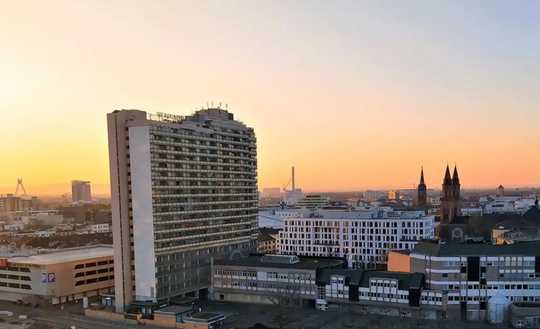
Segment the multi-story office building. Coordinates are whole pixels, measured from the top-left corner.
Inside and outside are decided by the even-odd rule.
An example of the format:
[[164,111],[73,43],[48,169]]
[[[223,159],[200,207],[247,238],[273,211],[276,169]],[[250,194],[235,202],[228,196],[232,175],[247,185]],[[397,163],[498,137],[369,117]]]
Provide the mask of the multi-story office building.
[[325,269],[319,271],[317,280],[318,292],[316,303],[317,309],[326,310],[329,304],[361,304],[379,307],[390,306],[401,308],[404,312],[408,306],[415,308],[424,307],[424,313],[429,310],[433,311],[431,315],[425,314],[420,317],[428,317],[437,318],[442,316],[444,300],[442,293],[425,289],[424,280],[424,275],[420,273],[373,271]]
[[345,311],[360,307],[362,312],[369,312],[434,318],[441,318],[443,314],[443,293],[424,289],[424,274],[380,271],[366,271],[358,269],[345,269],[346,263],[344,259],[328,257],[308,257],[289,255],[271,255],[253,256],[236,260],[222,260],[215,263],[213,273],[213,299],[222,301],[245,302],[249,303],[314,305],[318,310],[327,310],[330,305],[336,306]]
[[342,268],[345,264],[344,259],[334,258],[300,257],[293,255],[251,255],[251,256],[236,260],[222,260],[214,262],[213,271],[213,300],[273,304],[279,303],[279,298],[287,298],[300,304],[304,301],[314,301],[317,297],[317,288],[316,284],[317,272],[325,268]]
[[466,319],[482,319],[486,316],[486,312],[490,298],[494,296],[502,296],[510,302],[540,304],[540,241],[518,243],[509,245],[469,244],[446,243],[442,244],[427,242],[419,243],[410,255],[411,271],[425,274],[427,286],[432,290],[447,293],[449,316]]
[[38,303],[43,302],[55,304],[81,299],[87,297],[112,292],[114,281],[113,248],[109,245],[100,245],[96,246],[66,249],[55,252],[30,256],[4,258],[0,258],[0,300],[21,301],[31,303]]
[[329,256],[346,257],[350,267],[374,268],[378,265],[386,264],[388,250],[411,250],[421,240],[434,238],[434,216],[427,216],[421,211],[337,211],[320,209],[316,211],[298,210],[284,218],[284,228],[280,233],[279,247],[282,254],[293,254],[311,256]]
[[130,304],[146,305],[168,300],[180,295],[204,293],[210,284],[210,267],[211,257],[217,258],[228,257],[255,249],[258,197],[257,181],[256,140],[254,130],[233,118],[233,114],[219,108],[198,111],[186,117],[161,113],[154,115],[138,110],[121,110],[108,114],[108,123],[114,246],[115,250],[115,289],[117,310],[121,311]]
[[91,190],[91,185],[89,181],[73,180],[72,183],[72,200],[74,203],[79,202],[90,202],[92,201]]

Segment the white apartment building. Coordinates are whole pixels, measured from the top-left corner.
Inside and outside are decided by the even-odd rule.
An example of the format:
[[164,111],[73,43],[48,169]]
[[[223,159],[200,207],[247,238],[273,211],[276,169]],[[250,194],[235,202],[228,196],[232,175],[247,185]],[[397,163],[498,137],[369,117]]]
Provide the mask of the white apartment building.
[[292,254],[310,256],[327,256],[346,257],[349,267],[356,268],[374,268],[387,262],[387,254],[389,250],[412,250],[419,241],[434,238],[434,216],[427,216],[421,211],[347,211],[319,210],[315,211],[297,210],[296,215],[284,218],[284,228],[280,233],[279,245],[281,254]]
[[480,198],[479,202],[483,210],[483,214],[508,214],[512,213],[517,214],[523,214],[533,206],[535,205],[536,198],[533,196],[529,197],[511,196],[489,196]]
[[115,256],[115,293],[116,309],[121,312],[130,304],[141,307],[141,313],[152,312],[149,303],[158,304],[179,296],[205,294],[210,285],[210,260],[248,253],[256,249],[258,196],[257,181],[256,138],[253,129],[234,119],[233,114],[219,108],[199,110],[189,117],[162,113],[152,114],[137,110],[121,110],[108,114],[109,150],[111,182],[112,225]]

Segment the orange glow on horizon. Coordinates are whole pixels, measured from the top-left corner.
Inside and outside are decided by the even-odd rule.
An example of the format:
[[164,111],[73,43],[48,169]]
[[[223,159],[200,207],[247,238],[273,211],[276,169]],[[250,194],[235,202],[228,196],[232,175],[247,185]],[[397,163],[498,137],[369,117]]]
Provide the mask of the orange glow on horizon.
[[[495,20],[475,21],[450,5],[445,10],[426,4],[418,12],[396,3],[392,10],[374,3],[343,3],[338,6],[292,3],[286,8],[273,2],[198,3],[141,1],[134,8],[132,2],[97,3],[61,1],[47,7],[39,2],[5,3],[0,24],[0,132],[1,146],[0,194],[13,193],[17,177],[22,177],[29,194],[69,194],[71,179],[91,180],[94,194],[107,194],[109,184],[106,113],[123,108],[137,108],[152,112],[188,114],[210,101],[227,103],[235,118],[254,128],[258,139],[259,188],[284,186],[289,179],[291,165],[296,167],[297,185],[307,191],[345,191],[384,188],[416,188],[421,168],[423,164],[428,188],[440,188],[446,163],[458,165],[463,188],[507,186],[540,186],[540,153],[537,146],[540,136],[539,85],[540,69],[536,30],[488,29]],[[492,40],[514,40],[512,46],[499,45]],[[465,11],[483,13],[489,9],[481,7]],[[519,19],[524,9],[512,7]],[[501,38],[500,33],[520,33]]]

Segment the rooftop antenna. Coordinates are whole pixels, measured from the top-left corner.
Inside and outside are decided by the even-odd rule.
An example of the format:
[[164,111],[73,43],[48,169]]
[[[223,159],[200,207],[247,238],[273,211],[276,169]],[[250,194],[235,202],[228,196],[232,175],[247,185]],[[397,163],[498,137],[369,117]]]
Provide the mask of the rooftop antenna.
[[17,184],[16,188],[15,195],[18,195],[19,191],[19,189],[21,189],[23,193],[23,195],[27,196],[27,193],[23,184],[23,182],[22,178],[18,178],[17,180]]

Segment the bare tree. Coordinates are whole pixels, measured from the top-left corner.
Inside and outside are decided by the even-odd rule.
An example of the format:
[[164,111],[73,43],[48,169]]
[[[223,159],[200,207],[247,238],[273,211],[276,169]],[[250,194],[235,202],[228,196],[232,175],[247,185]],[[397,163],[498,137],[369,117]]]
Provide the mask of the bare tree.
[[273,322],[277,325],[279,329],[284,329],[291,322],[291,307],[298,307],[301,303],[301,283],[297,280],[291,279],[289,275],[286,282],[277,282],[275,294],[267,298],[276,306],[276,314],[273,319]]

